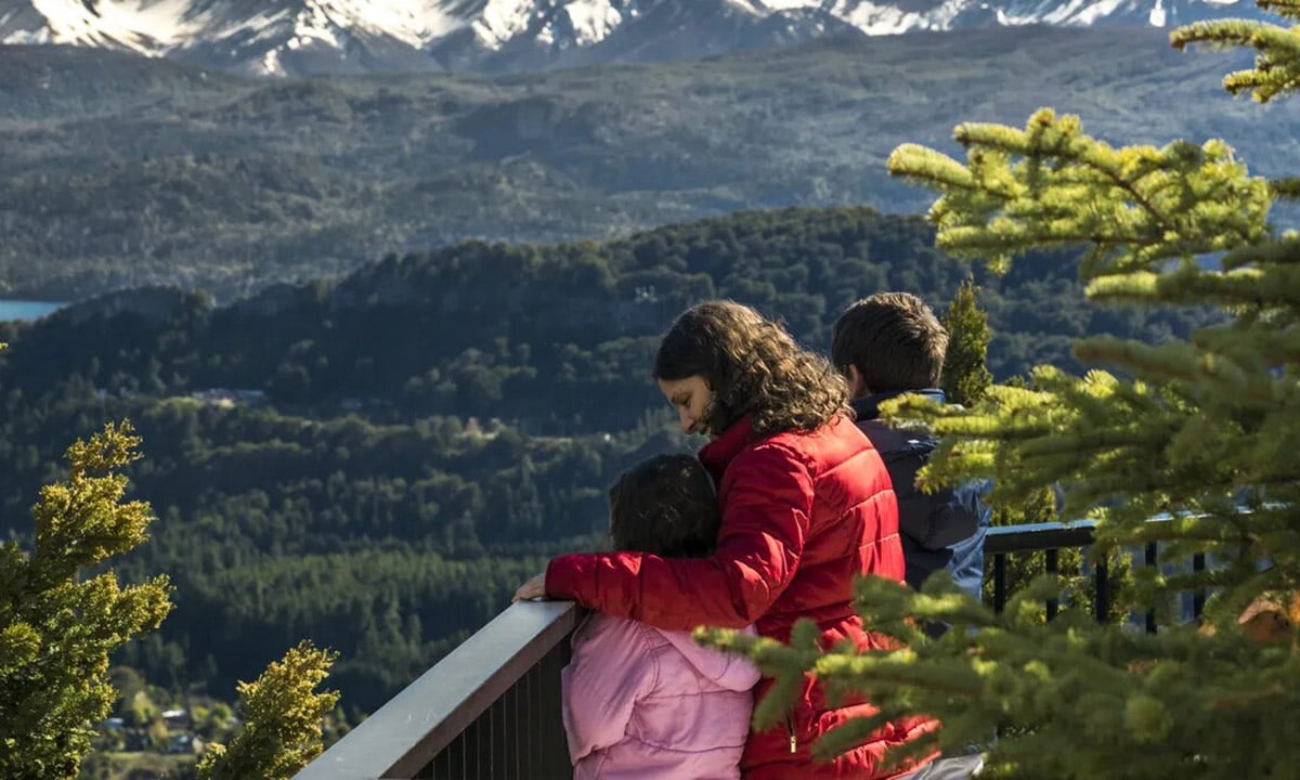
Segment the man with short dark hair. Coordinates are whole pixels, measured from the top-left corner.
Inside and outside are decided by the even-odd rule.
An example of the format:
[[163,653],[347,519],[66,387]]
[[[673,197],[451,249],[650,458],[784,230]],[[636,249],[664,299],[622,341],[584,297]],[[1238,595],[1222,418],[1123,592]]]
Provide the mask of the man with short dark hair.
[[915,486],[916,473],[928,462],[938,442],[926,432],[891,428],[878,419],[881,402],[908,392],[947,402],[939,386],[949,336],[930,308],[916,295],[889,291],[870,296],[851,305],[834,325],[831,360],[849,381],[858,425],[880,453],[892,480],[897,498],[908,585],[917,588],[936,570],[947,568],[958,586],[978,600],[983,580],[983,545],[992,513],[980,497],[984,484],[973,482],[927,495]]

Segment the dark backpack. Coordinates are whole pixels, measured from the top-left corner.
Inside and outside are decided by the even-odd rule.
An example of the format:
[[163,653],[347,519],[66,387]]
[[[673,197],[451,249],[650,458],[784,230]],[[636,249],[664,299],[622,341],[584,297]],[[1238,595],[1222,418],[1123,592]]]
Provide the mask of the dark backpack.
[[906,581],[916,589],[935,571],[946,567],[958,585],[976,598],[980,596],[983,577],[983,543],[991,518],[991,511],[979,497],[985,486],[981,483],[969,483],[927,494],[915,486],[916,474],[926,465],[938,445],[937,439],[921,432],[892,428],[877,420],[860,420],[857,424],[877,449],[891,478],[899,509],[899,528],[902,539],[906,564]]

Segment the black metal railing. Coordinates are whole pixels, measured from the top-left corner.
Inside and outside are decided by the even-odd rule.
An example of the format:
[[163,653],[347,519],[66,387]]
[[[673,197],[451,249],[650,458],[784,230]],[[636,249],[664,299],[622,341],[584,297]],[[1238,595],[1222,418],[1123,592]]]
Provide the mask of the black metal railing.
[[[1068,524],[1058,523],[1044,523],[994,527],[989,530],[984,546],[986,559],[991,559],[993,578],[993,607],[1000,613],[1008,599],[1008,577],[1007,570],[1008,556],[1012,554],[1044,552],[1046,573],[1059,573],[1059,553],[1060,549],[1085,548],[1093,543],[1095,523],[1088,521]],[[1108,566],[1104,556],[1093,567],[1094,580],[1096,589],[1094,614],[1099,621],[1106,621],[1110,605]],[[1055,617],[1059,609],[1058,603],[1054,600],[1046,602],[1047,619]]]
[[[569,637],[578,624],[582,611],[570,602],[536,602],[511,606],[295,776],[295,780],[496,780],[501,779],[568,780],[572,777],[561,713],[560,672],[569,657]],[[1008,525],[990,529],[984,548],[992,570],[994,607],[1001,610],[1008,600],[1008,555],[1044,553],[1047,573],[1059,571],[1059,550],[1087,548],[1095,541],[1093,522]],[[1109,570],[1104,555],[1090,565],[1095,587],[1094,615],[1106,621],[1111,605]],[[1142,556],[1146,565],[1157,565],[1155,543],[1146,546]],[[1199,617],[1205,594],[1193,594],[1193,613]],[[1156,631],[1155,615],[1149,612],[1145,619],[1146,630]],[[1059,605],[1050,601],[1046,606],[1049,620],[1058,613]],[[1203,570],[1206,559],[1197,555],[1192,568]]]
[[[994,527],[989,530],[984,547],[986,559],[990,559],[993,579],[993,606],[998,612],[1004,608],[1008,597],[1008,555],[1044,552],[1046,574],[1059,574],[1059,551],[1065,549],[1085,549],[1094,543],[1095,522],[1079,521],[1073,523],[1044,523]],[[1093,614],[1100,623],[1109,620],[1112,604],[1109,562],[1107,556],[1099,556],[1090,565],[1094,591]],[[1201,616],[1206,598],[1205,590],[1190,592],[1190,611],[1184,604],[1184,616],[1197,621]],[[1152,567],[1158,566],[1158,548],[1154,541],[1141,547],[1143,564]],[[1140,620],[1147,633],[1157,633],[1156,612],[1148,611]],[[1204,554],[1196,553],[1192,560],[1192,571],[1203,571],[1207,562]],[[1046,603],[1046,615],[1049,620],[1057,615],[1060,605],[1053,599]]]

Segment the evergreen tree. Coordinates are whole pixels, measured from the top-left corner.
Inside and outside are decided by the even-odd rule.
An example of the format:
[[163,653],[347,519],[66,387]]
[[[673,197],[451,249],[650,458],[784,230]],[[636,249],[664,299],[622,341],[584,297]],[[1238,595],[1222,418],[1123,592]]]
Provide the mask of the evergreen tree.
[[[1266,218],[1275,199],[1300,195],[1300,180],[1253,177],[1224,141],[1116,148],[1085,135],[1078,119],[1042,108],[1023,129],[983,124],[960,125],[955,137],[968,151],[965,165],[921,146],[901,146],[890,159],[891,172],[942,192],[930,213],[941,248],[1003,268],[1030,248],[1086,244],[1079,272],[1092,302],[1102,305],[1217,306],[1224,318],[1180,340],[1154,346],[1102,337],[1078,342],[1073,351],[1080,362],[1118,367],[1122,376],[1096,369],[1079,378],[1047,365],[1034,370],[1030,387],[995,386],[965,411],[905,398],[892,405],[892,415],[931,420],[944,441],[921,481],[939,485],[978,476],[994,479],[993,500],[1013,507],[1059,484],[1066,516],[1095,518],[1098,554],[1160,542],[1161,568],[1134,567],[1133,604],[1158,610],[1162,629],[1155,634],[1068,614],[1044,624],[1037,604],[1062,593],[1059,579],[1038,577],[999,615],[935,580],[920,595],[878,578],[859,581],[856,602],[868,625],[901,639],[908,648],[860,655],[842,647],[823,653],[811,623],[797,625],[790,646],[707,631],[713,643],[751,653],[778,681],[777,694],[792,692],[810,671],[837,689],[859,691],[881,707],[879,716],[847,724],[824,739],[818,751],[832,755],[904,712],[932,712],[945,726],[906,752],[957,748],[999,728],[982,778],[1283,778],[1298,774],[1300,718],[1300,637],[1291,610],[1300,573],[1300,462],[1292,456],[1300,442],[1300,236],[1272,229]],[[1243,21],[1201,22],[1173,32],[1173,44],[1250,45],[1259,51],[1255,68],[1230,75],[1224,86],[1263,101],[1300,89],[1300,30]],[[1213,588],[1201,627],[1179,623],[1172,606],[1181,593]],[[960,624],[935,642],[913,627],[910,615]],[[754,713],[760,727],[778,723],[787,697],[776,695]],[[1260,6],[1300,20],[1300,1],[1260,0]],[[1255,631],[1260,610],[1274,614],[1273,631]],[[1202,573],[1187,565],[1199,553],[1213,563]]]
[[943,389],[950,402],[968,406],[978,401],[992,382],[992,375],[987,366],[988,347],[991,336],[987,314],[978,304],[978,290],[969,278],[959,288],[941,322],[950,335],[944,362],[942,380]]
[[[109,657],[116,648],[161,624],[171,608],[169,579],[160,575],[137,585],[122,587],[115,573],[100,566],[111,557],[140,546],[154,517],[148,503],[124,500],[129,480],[119,471],[139,459],[140,439],[127,421],[73,444],[65,453],[70,473],[66,480],[45,486],[34,509],[34,545],[29,554],[14,540],[0,545],[0,776],[8,780],[73,780],[92,747],[93,725],[107,717],[118,694],[110,675]],[[321,719],[338,701],[335,693],[312,694],[333,661],[333,655],[303,643],[254,683],[239,686],[248,723],[229,751],[215,744],[200,766],[204,778],[287,778],[320,752]]]
[[[959,289],[942,321],[950,337],[943,371],[943,388],[949,401],[971,406],[980,400],[993,381],[985,363],[991,335],[987,314],[979,305],[977,288],[969,278]],[[1096,585],[1080,551],[1076,549],[1057,550],[1057,571],[1067,596],[1058,608],[1094,615]],[[992,522],[993,526],[1008,526],[1058,521],[1055,488],[1047,485],[1021,501],[994,507]],[[1022,589],[1038,574],[1047,570],[1047,552],[1008,554],[1006,564],[1006,587],[1009,593]],[[1116,594],[1128,581],[1130,573],[1127,561],[1115,551],[1107,554],[1109,593]],[[1112,620],[1124,620],[1128,615],[1128,604],[1121,599],[1111,598],[1109,615]],[[983,581],[983,594],[986,601],[993,602],[996,581],[989,573]],[[1040,619],[1045,620],[1047,611],[1044,603],[1039,611]]]
[[54,780],[77,777],[82,760],[91,750],[92,724],[107,717],[116,694],[108,676],[110,652],[134,637],[159,625],[171,608],[168,579],[159,576],[136,586],[122,587],[111,570],[83,578],[82,572],[141,544],[154,517],[147,503],[122,501],[129,481],[119,471],[137,458],[139,441],[129,424],[113,425],[67,449],[68,479],[45,487],[35,508],[35,546],[28,555],[13,540],[0,546],[0,776],[12,780]]
[[255,682],[239,684],[240,704],[245,723],[244,728],[228,747],[219,743],[211,745],[198,766],[198,780],[288,780],[322,751],[322,719],[338,702],[338,693],[331,691],[313,692],[317,685],[325,679],[337,655],[330,651],[315,649],[310,642],[305,641],[289,651],[281,661],[273,662]]

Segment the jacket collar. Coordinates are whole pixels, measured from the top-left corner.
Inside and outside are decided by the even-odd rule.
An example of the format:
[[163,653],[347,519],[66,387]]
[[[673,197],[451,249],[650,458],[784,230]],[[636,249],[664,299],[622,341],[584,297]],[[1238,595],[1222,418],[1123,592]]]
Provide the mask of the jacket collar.
[[906,394],[915,394],[940,403],[946,403],[946,397],[943,390],[935,388],[879,393],[873,394],[856,399],[851,404],[858,421],[873,420],[880,416],[879,405],[885,401]]
[[746,415],[734,423],[718,437],[707,444],[699,450],[699,458],[701,462],[719,484],[728,464],[755,439],[752,420]]

